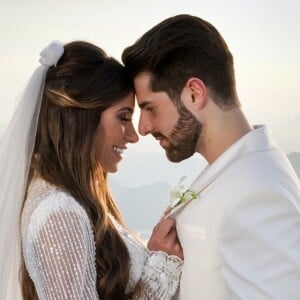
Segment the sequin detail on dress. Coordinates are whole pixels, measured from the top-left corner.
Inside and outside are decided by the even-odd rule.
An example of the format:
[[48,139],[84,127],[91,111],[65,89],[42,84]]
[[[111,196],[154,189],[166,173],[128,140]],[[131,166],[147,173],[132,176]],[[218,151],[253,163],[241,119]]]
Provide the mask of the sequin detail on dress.
[[[64,299],[86,299],[93,300],[100,299],[97,293],[96,284],[95,243],[91,224],[85,211],[70,195],[40,179],[35,179],[30,185],[22,216],[22,232],[23,254],[27,270],[35,285],[39,299]],[[151,252],[132,234],[110,216],[113,222],[123,239],[128,249],[130,256],[130,277],[127,288],[127,292],[132,291],[138,281],[142,281],[142,292],[137,299],[171,299],[175,292],[179,283],[182,267],[182,261],[174,256],[169,256],[163,252]]]

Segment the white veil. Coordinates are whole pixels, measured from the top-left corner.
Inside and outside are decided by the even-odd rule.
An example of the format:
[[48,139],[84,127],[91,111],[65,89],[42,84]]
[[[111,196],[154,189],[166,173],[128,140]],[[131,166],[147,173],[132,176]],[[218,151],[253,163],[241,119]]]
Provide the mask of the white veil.
[[24,196],[32,153],[34,145],[39,113],[46,75],[49,67],[57,64],[64,51],[63,45],[58,42],[52,42],[42,51],[40,61],[42,65],[37,68],[30,79],[19,101],[13,116],[0,142],[0,300],[21,299],[19,279],[19,272],[21,252],[21,243],[19,234],[20,218],[22,204]]

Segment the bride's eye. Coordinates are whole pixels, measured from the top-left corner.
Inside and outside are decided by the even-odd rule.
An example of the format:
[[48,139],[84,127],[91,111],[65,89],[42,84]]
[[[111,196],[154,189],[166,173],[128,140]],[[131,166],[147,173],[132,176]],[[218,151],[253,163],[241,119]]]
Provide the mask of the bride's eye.
[[123,114],[119,116],[119,118],[122,122],[126,123],[127,122],[131,122],[132,120],[132,115],[130,114]]

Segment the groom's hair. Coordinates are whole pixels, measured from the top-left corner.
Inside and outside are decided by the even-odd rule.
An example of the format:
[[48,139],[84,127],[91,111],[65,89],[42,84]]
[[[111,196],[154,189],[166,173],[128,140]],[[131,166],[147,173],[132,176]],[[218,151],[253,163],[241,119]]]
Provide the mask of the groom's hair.
[[148,72],[152,75],[151,82],[151,89],[154,91],[165,91],[173,100],[180,98],[182,90],[188,79],[192,77],[197,77],[205,83],[211,95],[214,102],[221,107],[226,107],[239,104],[236,93],[235,80],[233,58],[223,38],[214,26],[206,21],[195,16],[187,15],[178,15],[167,19],[158,24],[146,33],[131,46],[127,47],[124,51],[122,57],[123,62],[132,79],[142,72]]

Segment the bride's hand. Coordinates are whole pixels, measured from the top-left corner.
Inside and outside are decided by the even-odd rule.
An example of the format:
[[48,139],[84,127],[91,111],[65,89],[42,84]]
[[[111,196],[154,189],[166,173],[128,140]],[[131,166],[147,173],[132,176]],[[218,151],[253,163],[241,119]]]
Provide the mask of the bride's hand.
[[163,251],[170,255],[175,255],[182,259],[183,259],[183,251],[179,241],[177,237],[177,232],[175,226],[175,222],[172,218],[167,218],[161,220],[154,228],[151,236],[148,242],[148,249],[156,251]]
[[161,220],[165,218],[166,218],[166,217],[172,210],[172,209],[169,205],[165,210],[161,218]]

